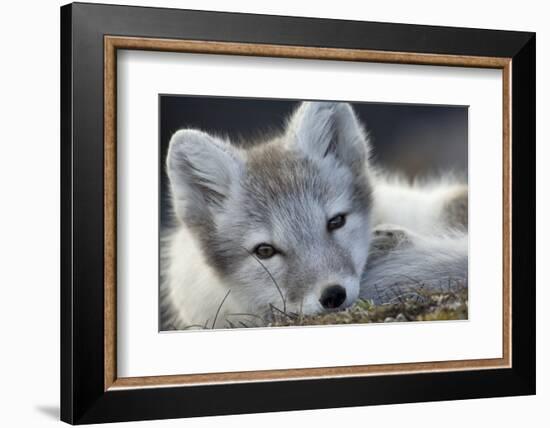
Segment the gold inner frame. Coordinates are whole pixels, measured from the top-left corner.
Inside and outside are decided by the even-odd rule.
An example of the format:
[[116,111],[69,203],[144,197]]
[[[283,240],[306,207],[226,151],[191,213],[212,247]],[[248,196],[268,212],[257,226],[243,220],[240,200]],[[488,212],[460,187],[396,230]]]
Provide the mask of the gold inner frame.
[[[511,183],[511,58],[409,53],[348,49],[261,44],[105,36],[104,41],[104,387],[105,391],[113,389],[225,383],[367,376],[372,375],[506,368],[511,367]],[[117,187],[116,152],[116,127],[117,49],[253,56],[407,64],[491,68],[502,70],[503,92],[503,321],[502,325],[503,343],[502,358],[370,365],[215,373],[117,378],[116,336],[117,332],[116,315],[116,191]]]

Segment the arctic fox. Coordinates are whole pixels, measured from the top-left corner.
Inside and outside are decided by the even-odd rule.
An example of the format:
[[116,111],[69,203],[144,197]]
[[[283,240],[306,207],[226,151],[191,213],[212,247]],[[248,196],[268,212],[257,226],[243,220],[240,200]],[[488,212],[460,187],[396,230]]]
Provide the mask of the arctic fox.
[[306,315],[344,309],[362,297],[384,302],[403,292],[403,285],[419,284],[423,287],[435,287],[448,280],[467,282],[467,185],[458,180],[448,179],[412,184],[389,176],[371,164],[368,136],[349,104],[332,102],[303,102],[290,117],[285,131],[279,136],[244,149],[226,140],[195,129],[183,129],[172,135],[166,162],[176,226],[162,238],[161,285],[161,329],[222,328],[256,319],[253,326],[267,322],[273,310]]

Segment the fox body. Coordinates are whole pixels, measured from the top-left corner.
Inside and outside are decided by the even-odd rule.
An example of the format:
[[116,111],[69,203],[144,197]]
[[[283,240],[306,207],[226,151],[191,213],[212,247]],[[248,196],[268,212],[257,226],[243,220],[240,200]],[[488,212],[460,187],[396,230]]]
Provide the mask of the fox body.
[[447,278],[465,279],[467,275],[467,188],[463,183],[448,179],[413,185],[387,176],[371,164],[368,136],[348,103],[304,102],[292,115],[284,132],[279,136],[244,149],[218,137],[193,129],[180,130],[172,136],[166,161],[176,225],[162,238],[161,287],[162,329],[220,328],[256,319],[253,325],[265,324],[274,310],[289,313],[313,314],[347,308],[362,296],[382,302],[390,298],[389,292],[409,278],[429,285]]

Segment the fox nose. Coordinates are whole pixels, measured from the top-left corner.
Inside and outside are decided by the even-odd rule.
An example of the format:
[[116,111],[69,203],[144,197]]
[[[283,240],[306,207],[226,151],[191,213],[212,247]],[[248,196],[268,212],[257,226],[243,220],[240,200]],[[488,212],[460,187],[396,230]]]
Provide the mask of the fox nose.
[[346,299],[346,289],[340,285],[332,285],[325,288],[319,300],[321,304],[324,308],[330,309],[334,309],[339,307],[343,304]]

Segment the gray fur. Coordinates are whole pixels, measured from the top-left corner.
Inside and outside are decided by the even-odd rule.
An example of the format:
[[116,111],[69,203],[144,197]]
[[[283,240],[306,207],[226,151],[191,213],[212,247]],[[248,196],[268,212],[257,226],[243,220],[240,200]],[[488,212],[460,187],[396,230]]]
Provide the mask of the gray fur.
[[464,230],[450,230],[433,236],[426,236],[392,225],[379,225],[374,232],[371,246],[369,259],[362,279],[361,298],[372,299],[376,304],[385,303],[407,295],[419,295],[424,291],[452,291],[467,286],[468,262],[468,237]]

